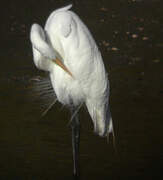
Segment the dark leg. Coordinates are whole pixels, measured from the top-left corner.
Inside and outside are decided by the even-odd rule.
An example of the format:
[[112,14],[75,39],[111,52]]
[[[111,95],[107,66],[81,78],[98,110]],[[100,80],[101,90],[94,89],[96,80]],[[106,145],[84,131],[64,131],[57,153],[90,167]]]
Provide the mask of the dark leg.
[[80,124],[78,116],[78,114],[76,114],[71,121],[72,133],[72,140],[73,156],[74,168],[73,172],[75,177],[79,177],[79,152],[80,136]]

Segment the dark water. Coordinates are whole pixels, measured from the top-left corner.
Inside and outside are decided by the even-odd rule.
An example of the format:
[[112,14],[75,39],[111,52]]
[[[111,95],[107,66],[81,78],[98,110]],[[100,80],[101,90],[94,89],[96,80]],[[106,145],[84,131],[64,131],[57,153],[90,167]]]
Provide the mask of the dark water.
[[[87,25],[93,34],[96,40],[104,58],[104,62],[108,71],[111,84],[111,97],[110,101],[112,114],[115,125],[117,148],[116,154],[111,144],[107,144],[106,139],[96,136],[93,132],[92,124],[89,116],[85,109],[81,110],[80,116],[82,125],[80,155],[81,179],[120,179],[162,179],[163,159],[163,117],[162,113],[163,107],[162,101],[163,97],[163,70],[162,66],[163,54],[163,40],[162,36],[163,30],[162,21],[163,23],[162,3],[158,0],[118,0],[112,0],[90,1],[83,0],[79,1],[74,1],[74,6],[73,10],[78,13]],[[69,115],[68,111],[58,104],[50,110],[46,116],[42,118],[36,104],[35,105],[29,100],[28,92],[30,89],[30,83],[29,79],[36,75],[40,75],[33,64],[31,46],[29,40],[29,33],[31,24],[35,22],[43,25],[50,12],[57,8],[68,4],[71,1],[59,0],[12,1],[6,0],[0,8],[1,17],[0,70],[0,80],[1,84],[0,89],[0,179],[11,180],[32,180],[73,179],[72,175],[71,136],[71,132],[68,125],[69,119]]]

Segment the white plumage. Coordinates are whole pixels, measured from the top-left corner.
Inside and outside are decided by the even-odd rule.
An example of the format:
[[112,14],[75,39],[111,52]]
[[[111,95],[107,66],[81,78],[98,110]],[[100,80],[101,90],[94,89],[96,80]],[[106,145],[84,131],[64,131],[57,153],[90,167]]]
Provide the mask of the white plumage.
[[[113,131],[112,121],[109,106],[109,83],[101,55],[95,42],[91,34],[88,29],[78,16],[74,12],[70,11],[71,5],[55,10],[49,17],[45,25],[44,31],[38,24],[33,24],[31,29],[30,38],[32,43],[34,60],[35,65],[40,69],[48,71],[51,79],[52,85],[56,94],[58,101],[64,105],[68,105],[73,104],[76,108],[81,104],[85,103],[92,119],[94,124],[94,129],[100,136],[104,136]],[[65,67],[63,68],[58,64],[54,63],[55,59],[59,59],[60,63]]]

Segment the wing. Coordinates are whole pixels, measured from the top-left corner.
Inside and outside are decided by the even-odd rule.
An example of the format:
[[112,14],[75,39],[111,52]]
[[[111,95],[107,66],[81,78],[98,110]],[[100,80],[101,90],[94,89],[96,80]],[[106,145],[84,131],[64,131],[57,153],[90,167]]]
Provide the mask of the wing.
[[61,8],[58,9],[52,12],[46,22],[45,29],[46,30],[48,31],[52,26],[53,30],[55,29],[59,29],[61,33],[62,36],[67,37],[68,37],[71,32],[71,26],[72,18],[69,12],[70,12],[69,10],[72,6],[73,5],[68,5],[68,6]]
[[72,19],[70,15],[71,14],[65,14],[64,12],[63,16],[62,14],[60,18],[64,18],[60,20],[63,20],[61,21],[61,25],[60,30],[61,30],[61,34],[66,38],[70,35],[71,31],[71,25]]
[[72,6],[72,4],[69,5],[58,9],[57,9],[52,12],[48,18],[47,22],[45,23],[47,24],[51,23],[50,22],[58,12],[65,12],[69,10]]

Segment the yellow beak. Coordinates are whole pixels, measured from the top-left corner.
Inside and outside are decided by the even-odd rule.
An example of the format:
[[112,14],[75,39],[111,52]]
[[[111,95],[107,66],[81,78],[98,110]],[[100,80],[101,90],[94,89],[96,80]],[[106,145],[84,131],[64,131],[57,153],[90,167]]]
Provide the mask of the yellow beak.
[[53,59],[52,61],[59,66],[72,77],[74,76],[72,74],[68,69],[62,62],[62,61],[56,58],[57,59]]

